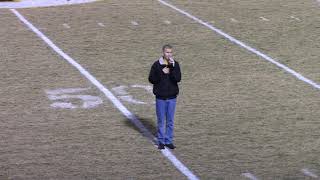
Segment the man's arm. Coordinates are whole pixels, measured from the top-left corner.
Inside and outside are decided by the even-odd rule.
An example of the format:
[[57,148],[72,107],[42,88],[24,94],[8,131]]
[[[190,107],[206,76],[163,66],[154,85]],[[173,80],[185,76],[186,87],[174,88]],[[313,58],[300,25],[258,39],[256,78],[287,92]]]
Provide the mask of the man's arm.
[[170,69],[170,78],[172,81],[177,82],[177,83],[181,81],[181,73],[180,66],[178,62],[175,62],[174,66],[171,66]]
[[148,80],[149,80],[150,83],[155,84],[159,83],[160,81],[160,74],[157,69],[156,66],[156,64],[153,64],[150,71]]

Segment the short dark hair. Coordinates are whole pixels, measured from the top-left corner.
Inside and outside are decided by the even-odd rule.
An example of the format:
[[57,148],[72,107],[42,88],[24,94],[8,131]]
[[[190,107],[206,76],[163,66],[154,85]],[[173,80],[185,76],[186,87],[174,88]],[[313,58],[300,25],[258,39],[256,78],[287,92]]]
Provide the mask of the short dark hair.
[[173,47],[173,46],[169,44],[165,44],[162,48],[162,52],[163,51],[166,49],[172,49]]

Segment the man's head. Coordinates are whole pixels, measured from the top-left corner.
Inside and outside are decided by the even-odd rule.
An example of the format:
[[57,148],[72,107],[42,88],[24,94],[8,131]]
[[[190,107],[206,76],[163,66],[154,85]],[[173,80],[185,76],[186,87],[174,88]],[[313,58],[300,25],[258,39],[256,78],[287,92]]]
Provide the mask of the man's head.
[[163,52],[163,56],[166,60],[170,60],[168,59],[172,58],[173,54],[173,47],[171,45],[167,44],[162,47]]

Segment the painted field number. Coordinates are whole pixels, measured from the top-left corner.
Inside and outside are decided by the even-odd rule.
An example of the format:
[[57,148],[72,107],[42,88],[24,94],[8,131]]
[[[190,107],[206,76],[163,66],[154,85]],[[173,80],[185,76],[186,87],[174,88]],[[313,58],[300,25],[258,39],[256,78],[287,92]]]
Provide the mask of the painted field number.
[[[84,92],[88,90],[90,88],[66,88],[68,89],[63,89],[47,90],[46,92],[50,100],[54,101],[50,106],[54,108],[74,109],[78,108],[87,109],[93,108],[103,103],[102,99],[100,97],[84,94],[78,94]],[[76,100],[80,101],[80,105],[79,103],[75,103]]]
[[[94,108],[98,106],[103,103],[101,97],[91,95],[87,94],[90,88],[66,88],[62,89],[58,89],[48,90],[45,91],[49,100],[53,102],[49,105],[54,108],[71,109],[76,109],[78,108],[83,109],[87,109]],[[136,89],[141,90],[148,93],[148,94],[152,94],[152,87],[147,85],[140,85],[136,84],[134,85],[120,85],[112,88],[112,90],[117,97],[122,101],[127,102],[131,104],[141,105],[150,104],[154,104],[154,102],[145,102],[135,98],[130,94],[129,89]]]
[[132,95],[128,94],[130,93],[126,90],[135,88],[142,89],[144,91],[146,91],[151,94],[152,94],[152,87],[148,85],[140,85],[137,84],[128,86],[123,85],[117,86],[111,89],[122,101],[125,101],[132,104],[154,104],[154,102],[149,103],[141,101],[142,100],[135,99]]

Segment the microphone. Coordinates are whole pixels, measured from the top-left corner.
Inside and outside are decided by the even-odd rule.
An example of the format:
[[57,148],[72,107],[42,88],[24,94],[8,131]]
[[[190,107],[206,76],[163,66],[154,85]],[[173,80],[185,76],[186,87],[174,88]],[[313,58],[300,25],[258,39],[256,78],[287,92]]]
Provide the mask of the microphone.
[[171,64],[173,68],[174,66],[174,59],[171,57],[169,57],[169,62],[168,62],[170,66]]

